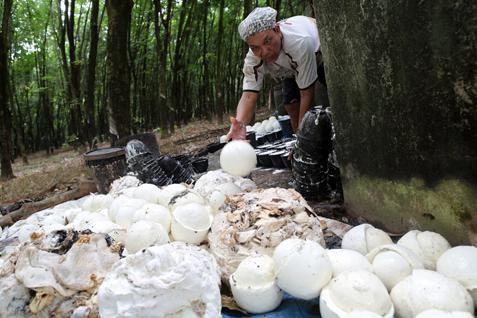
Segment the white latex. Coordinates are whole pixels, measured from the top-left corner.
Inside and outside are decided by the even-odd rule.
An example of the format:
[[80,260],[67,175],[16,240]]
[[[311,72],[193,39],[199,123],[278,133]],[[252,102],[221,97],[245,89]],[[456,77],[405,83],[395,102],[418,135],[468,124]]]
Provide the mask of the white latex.
[[158,201],[160,194],[161,190],[156,186],[152,184],[142,184],[135,188],[133,194],[132,192],[133,198],[142,200],[146,201],[150,203],[158,203]]
[[135,177],[130,175],[127,175],[113,181],[111,185],[111,189],[108,194],[112,196],[114,198],[120,196],[124,190],[131,188],[135,188],[142,184],[140,180]]
[[473,313],[474,307],[472,298],[464,287],[456,281],[445,276],[439,273],[427,270],[414,270],[412,274],[401,281],[391,290],[391,297],[394,304],[397,316],[401,318],[412,318],[424,311],[430,309],[437,309],[445,311],[460,311]]
[[182,205],[176,208],[173,213],[171,228],[171,233],[174,239],[180,241],[193,244],[199,244],[206,239],[207,233],[212,223],[213,218],[209,210],[206,206],[196,203],[187,203],[189,204]]
[[403,246],[393,244],[391,245],[384,245],[376,248],[367,255],[368,258],[372,265],[373,272],[379,277],[389,291],[400,281],[411,274],[414,269],[425,269],[419,257],[410,250]]
[[168,207],[171,199],[175,196],[187,190],[188,188],[182,184],[172,184],[161,188],[161,192],[159,194],[158,199],[158,203],[166,207]]
[[13,273],[10,273],[4,276],[0,276],[0,318],[22,318],[26,317],[26,310],[30,301],[30,294],[28,289],[24,285],[20,284]]
[[274,282],[276,278],[276,272],[274,260],[270,256],[264,255],[259,255],[255,256],[250,256],[243,260],[240,264],[235,272],[231,275],[233,281],[235,282],[234,285],[244,288],[263,285],[267,285]]
[[423,312],[416,316],[415,318],[473,318],[475,317],[471,314],[467,312],[455,312],[457,311],[451,312],[442,311],[440,310],[431,309]]
[[116,263],[100,287],[98,293],[98,300],[99,310],[101,318],[140,317],[145,318],[166,317],[170,318],[193,314],[199,317],[221,317],[221,299],[219,287],[219,277],[216,263],[212,256],[204,250],[177,242],[169,244],[151,247],[140,253],[130,255]]
[[[208,172],[199,178],[196,182],[194,186],[194,190],[198,193],[205,198],[210,198],[211,194],[216,191],[220,191],[225,195],[235,194],[241,192],[250,191],[256,188],[256,184],[252,180],[245,178],[230,175],[221,170],[215,170]],[[231,183],[234,185],[223,185]]]
[[169,238],[167,233],[161,224],[150,221],[144,220],[139,220],[131,225],[127,231],[126,243],[125,246],[129,254],[133,254],[143,249],[153,245],[160,245],[168,243]]
[[120,195],[120,196],[114,199],[109,209],[108,213],[110,220],[123,226],[126,227],[131,223],[135,212],[147,203],[146,201],[129,197],[124,195]]
[[382,245],[393,244],[391,239],[388,234],[381,230],[376,228],[369,224],[362,224],[352,228],[343,236],[342,245],[342,249],[348,249],[355,250],[365,255],[375,248]]
[[432,270],[436,270],[436,263],[438,258],[447,250],[451,247],[447,240],[443,236],[439,234],[434,232],[426,231],[422,232],[417,230],[412,230],[405,234],[396,244],[404,246],[411,250],[420,258],[424,265],[426,269]]
[[214,213],[218,212],[224,203],[226,199],[226,196],[222,192],[217,190],[217,191],[212,192],[212,193],[208,199],[208,202]]
[[95,286],[100,279],[106,274],[114,263],[119,260],[119,254],[111,252],[103,235],[99,234],[94,234],[90,235],[86,235],[84,242],[80,240],[75,243],[65,255],[61,255],[41,250],[32,245],[24,248],[19,255],[16,266],[15,274],[17,279],[22,282],[25,286],[32,289],[45,288],[53,288],[62,296],[70,296],[77,291],[87,290]]
[[104,209],[109,209],[110,206],[113,200],[112,196],[103,194],[91,194],[87,198],[82,205],[82,209],[88,211],[93,212],[97,212]]
[[255,152],[252,146],[247,142],[240,140],[233,140],[225,145],[221,152],[220,157],[220,164],[222,169],[228,173],[235,176],[245,176],[249,175],[252,170],[256,167],[257,161]]
[[205,205],[192,202],[182,205],[178,207],[174,210],[173,215],[174,219],[183,225],[190,228],[194,230],[199,230],[208,229],[211,224],[210,212]]
[[196,203],[204,205],[206,204],[206,200],[199,194],[196,191],[188,189],[187,190],[182,192],[170,201],[168,206],[170,210],[171,211],[172,211],[179,206],[184,205],[190,203]]
[[448,277],[456,280],[464,286],[472,296],[475,305],[477,308],[477,247],[471,246],[459,246],[446,250],[440,257],[437,262],[436,271]]
[[[242,260],[251,255],[259,254],[272,256],[276,246],[288,238],[299,238],[313,240],[324,246],[323,234],[319,220],[314,216],[296,217],[302,213],[308,213],[312,210],[300,194],[292,189],[271,188],[269,189],[259,189],[229,197],[219,213],[215,214],[211,231],[208,235],[210,250],[219,264],[223,281],[228,282],[230,275],[235,271]],[[299,210],[308,212],[294,212]]]
[[273,257],[277,270],[277,283],[280,288],[291,295],[295,297],[308,300],[319,296],[321,290],[330,280],[333,273],[331,263],[324,248],[314,241],[302,240],[297,244],[295,239],[291,245],[285,240],[276,247]]
[[155,222],[161,224],[168,234],[170,230],[171,220],[171,214],[168,208],[161,205],[155,204],[146,204],[138,210],[135,213],[133,217],[133,222],[136,222],[140,220],[146,220]]
[[248,257],[242,261],[237,269],[230,277],[229,281],[234,298],[238,305],[250,313],[262,313],[274,310],[282,302],[283,294],[277,285],[275,280],[276,276],[274,260],[271,257],[263,255],[258,256],[252,256]]
[[367,311],[354,311],[347,315],[343,318],[381,318],[384,317],[373,312]]
[[372,266],[366,257],[358,252],[353,250],[343,249],[331,249],[326,251],[327,253],[333,268],[333,277],[335,277],[341,273],[345,271],[358,270],[364,270],[372,272]]
[[355,311],[368,311],[386,317],[393,317],[393,305],[386,288],[376,275],[364,270],[347,271],[340,274],[331,280],[329,284],[324,288],[320,297],[320,311],[323,318],[336,317],[343,317]]

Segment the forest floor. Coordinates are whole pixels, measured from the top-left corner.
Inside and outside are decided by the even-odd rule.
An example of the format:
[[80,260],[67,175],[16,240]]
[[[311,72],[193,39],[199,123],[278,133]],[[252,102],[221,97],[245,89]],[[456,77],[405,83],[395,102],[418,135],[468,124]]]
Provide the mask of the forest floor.
[[[54,154],[48,155],[43,151],[28,155],[28,165],[22,162],[21,158],[17,158],[13,164],[14,179],[0,182],[0,206],[14,203],[20,201],[37,201],[60,192],[68,191],[83,180],[92,179],[92,170],[85,165],[83,154],[88,150],[84,148],[75,149],[69,146],[54,150]],[[219,124],[215,121],[198,120],[177,129],[172,135],[165,138],[157,137],[161,153],[177,154],[193,152],[205,146],[210,143],[218,141],[219,137],[227,132],[229,125]],[[109,147],[109,143],[103,143],[98,147]]]

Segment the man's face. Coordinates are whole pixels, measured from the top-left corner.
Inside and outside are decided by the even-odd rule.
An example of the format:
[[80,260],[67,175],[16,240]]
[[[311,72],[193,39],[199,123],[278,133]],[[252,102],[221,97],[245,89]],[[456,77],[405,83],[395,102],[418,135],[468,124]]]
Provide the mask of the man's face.
[[281,48],[281,33],[277,25],[274,29],[258,32],[253,35],[249,36],[246,41],[248,45],[254,54],[256,56],[260,58],[266,62],[272,62],[276,61],[279,55]]

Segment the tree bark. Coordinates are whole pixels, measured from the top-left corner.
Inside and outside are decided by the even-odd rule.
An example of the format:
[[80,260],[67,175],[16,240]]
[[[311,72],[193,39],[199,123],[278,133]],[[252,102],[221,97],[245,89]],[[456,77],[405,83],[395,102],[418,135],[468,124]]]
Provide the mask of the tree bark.
[[95,113],[95,92],[97,56],[98,39],[99,35],[98,30],[99,1],[100,0],[91,0],[92,4],[90,22],[90,41],[88,61],[86,75],[86,108],[86,128],[87,140],[91,148],[92,142],[96,134]]
[[1,124],[0,133],[0,140],[1,148],[0,152],[1,160],[1,179],[10,179],[14,177],[11,163],[12,155],[12,130],[11,121],[12,121],[9,103],[9,76],[8,65],[10,30],[11,24],[12,0],[4,0],[3,7],[3,11],[2,24],[0,32],[0,79],[0,120]]
[[128,36],[130,25],[130,21],[133,4],[133,0],[106,0],[108,19],[107,56],[108,66],[108,108],[110,112],[109,123],[110,133],[117,138],[121,138],[129,135],[131,131],[130,96],[130,74],[127,50]]

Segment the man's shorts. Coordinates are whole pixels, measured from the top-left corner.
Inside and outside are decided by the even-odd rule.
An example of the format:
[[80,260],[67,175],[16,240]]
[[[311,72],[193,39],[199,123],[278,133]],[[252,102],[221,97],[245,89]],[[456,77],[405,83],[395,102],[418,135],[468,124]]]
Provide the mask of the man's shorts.
[[[328,106],[329,104],[327,97],[326,82],[324,70],[324,66],[321,57],[321,53],[317,53],[317,69],[318,79],[316,84],[315,82],[315,101],[316,105],[323,105]],[[300,100],[300,90],[296,83],[295,78],[287,78],[282,81],[282,88],[281,90],[282,100],[285,105],[288,104],[298,103]]]

